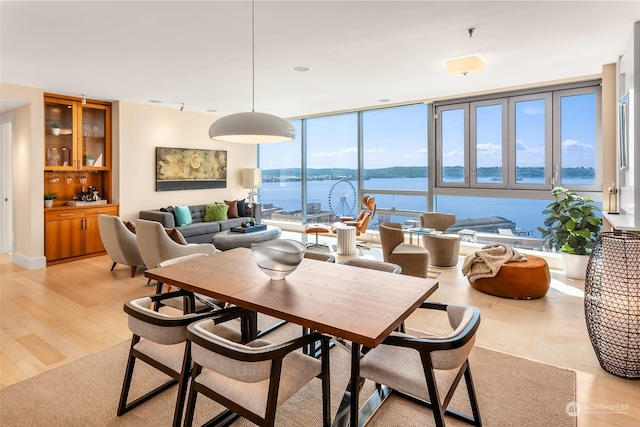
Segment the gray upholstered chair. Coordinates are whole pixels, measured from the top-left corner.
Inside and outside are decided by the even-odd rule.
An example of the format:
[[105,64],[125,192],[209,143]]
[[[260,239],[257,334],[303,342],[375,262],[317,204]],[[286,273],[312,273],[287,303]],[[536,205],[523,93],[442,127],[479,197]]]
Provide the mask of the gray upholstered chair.
[[171,259],[197,253],[201,253],[209,255],[219,252],[214,245],[206,243],[197,243],[182,245],[172,240],[167,234],[161,223],[154,221],[150,221],[139,219],[135,221],[136,227],[136,236],[139,250],[146,266],[150,269],[158,267],[159,263]]
[[456,218],[454,214],[431,212],[421,214],[420,219],[421,227],[435,229],[443,234],[433,235],[422,234],[423,246],[430,252],[430,264],[439,267],[454,267],[458,264],[459,256],[460,238],[459,234],[453,233],[446,233],[447,229],[456,223]]
[[[224,307],[225,303],[210,297],[198,294],[194,294],[195,298],[188,299],[186,298],[172,298],[165,301],[161,304],[157,304],[156,309],[161,305],[173,307],[186,313],[195,312],[200,312],[220,309]],[[201,257],[208,256],[207,254],[200,253],[192,254],[170,259],[159,263],[157,267],[163,267],[187,261]],[[163,283],[157,282],[156,294],[161,294],[162,292]],[[172,289],[169,287],[168,292]]]
[[[124,303],[124,310],[128,315],[128,325],[133,334],[122,388],[116,415],[120,416],[152,398],[176,384],[179,386],[173,421],[174,427],[181,425],[188,380],[191,369],[191,351],[186,339],[186,329],[188,324],[209,317],[215,316],[209,322],[223,322],[233,319],[242,318],[245,334],[232,328],[224,327],[217,328],[226,339],[237,341],[249,338],[247,334],[255,325],[255,314],[236,307],[215,312],[184,314],[175,316],[155,311],[154,306],[158,301],[181,297],[193,298],[192,294],[182,291],[178,291],[157,295],[139,298]],[[172,379],[139,398],[127,403],[136,360],[138,359],[157,369]]]
[[333,255],[326,253],[310,251],[306,251],[304,255],[304,258],[317,260],[320,261],[332,262],[333,263],[335,262],[335,258]]
[[388,272],[396,274],[402,274],[402,269],[399,265],[391,263],[374,260],[358,258],[350,258],[340,262],[340,264],[358,267],[371,269],[375,270]]
[[[187,337],[191,342],[192,356],[194,364],[184,422],[185,427],[192,425],[197,395],[201,393],[239,415],[260,426],[274,426],[277,408],[314,378],[319,377],[322,382],[322,401],[323,425],[328,427],[330,423],[329,339],[318,333],[303,336],[285,343],[276,344],[260,339],[251,342],[247,345],[238,344],[226,339],[218,334],[217,327],[210,320],[192,323],[187,330]],[[297,350],[321,341],[322,352],[321,360],[303,354]]]
[[[480,323],[480,313],[477,308],[469,306],[424,302],[419,309],[445,310],[447,314],[450,326],[454,330],[448,335],[419,338],[394,331],[382,344],[372,349],[363,356],[360,362],[360,376],[376,383],[379,388],[384,385],[401,395],[407,395],[417,399],[432,410],[436,426],[441,427],[445,425],[445,414],[449,415],[476,426],[482,425],[468,359],[469,354],[475,342],[475,335]],[[459,382],[464,375],[472,416],[447,408]],[[367,420],[361,420],[361,424],[365,424]]]
[[428,278],[429,251],[420,246],[404,243],[405,237],[400,223],[385,223],[380,225],[379,230],[383,256],[384,261],[400,265],[402,269],[402,274],[420,277]]
[[113,262],[111,271],[119,264],[130,266],[131,270],[131,277],[134,277],[138,266],[144,266],[145,264],[139,251],[135,234],[130,231],[124,224],[120,218],[116,216],[101,214],[98,218],[100,236],[104,246],[109,256]]

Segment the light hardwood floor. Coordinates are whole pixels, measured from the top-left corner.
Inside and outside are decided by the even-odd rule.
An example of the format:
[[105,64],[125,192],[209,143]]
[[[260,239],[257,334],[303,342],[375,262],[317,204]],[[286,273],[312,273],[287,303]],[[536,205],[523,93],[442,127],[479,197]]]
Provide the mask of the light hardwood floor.
[[[2,333],[0,337],[0,386],[5,387],[101,350],[130,338],[126,317],[122,309],[123,301],[152,293],[154,288],[145,287],[146,281],[141,271],[131,279],[128,267],[120,266],[110,273],[111,260],[106,255],[32,271],[25,270],[12,263],[9,253],[0,257],[0,301]],[[578,416],[578,426],[640,426],[640,381],[625,380],[606,373],[599,366],[586,331],[583,308],[583,282],[564,278],[562,272],[553,272],[552,287],[546,297],[538,300],[518,301],[489,296],[472,289],[460,272],[460,263],[457,268],[436,270],[442,272],[439,290],[429,299],[475,305],[482,310],[482,322],[476,343],[482,346],[577,371],[577,400],[582,410]],[[408,319],[406,326],[417,329],[429,329],[428,319],[415,314]],[[380,251],[375,247],[359,254],[368,258],[380,258]],[[301,238],[297,234],[285,237]],[[570,402],[558,402],[564,406]]]

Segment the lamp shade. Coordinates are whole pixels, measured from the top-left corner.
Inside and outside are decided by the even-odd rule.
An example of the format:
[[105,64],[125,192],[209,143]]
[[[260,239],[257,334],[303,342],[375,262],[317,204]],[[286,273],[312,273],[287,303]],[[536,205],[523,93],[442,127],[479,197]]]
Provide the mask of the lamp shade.
[[243,188],[248,189],[252,189],[261,188],[262,181],[261,178],[261,169],[255,168],[248,169],[243,169]]
[[291,123],[284,119],[277,116],[265,113],[253,112],[244,112],[229,115],[218,119],[210,126],[209,135],[211,139],[228,142],[254,144],[292,141],[295,137],[295,128]]
[[475,72],[479,72],[484,70],[484,62],[478,55],[472,55],[474,56],[469,56],[452,59],[446,62],[446,69],[450,74],[459,75],[465,75],[469,73]]

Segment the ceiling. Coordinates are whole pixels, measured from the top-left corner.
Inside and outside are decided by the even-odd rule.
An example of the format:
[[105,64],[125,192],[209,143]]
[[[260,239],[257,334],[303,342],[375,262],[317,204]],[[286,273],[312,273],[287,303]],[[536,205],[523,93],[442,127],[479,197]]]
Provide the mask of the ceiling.
[[[258,0],[255,4],[255,110],[293,117],[428,100],[600,74],[603,64],[615,63],[626,47],[635,21],[640,21],[640,1],[493,1],[277,1]],[[0,81],[41,88],[49,92],[107,100],[149,104],[150,99],[162,101],[161,106],[200,112],[215,110],[218,116],[252,109],[251,2],[245,1],[148,1],[16,2],[0,1]],[[446,74],[445,60],[478,53],[486,64],[484,72],[460,77]],[[295,66],[310,66],[311,72],[294,72]],[[17,104],[2,102],[3,111]],[[467,34],[467,28],[476,28],[472,38]]]

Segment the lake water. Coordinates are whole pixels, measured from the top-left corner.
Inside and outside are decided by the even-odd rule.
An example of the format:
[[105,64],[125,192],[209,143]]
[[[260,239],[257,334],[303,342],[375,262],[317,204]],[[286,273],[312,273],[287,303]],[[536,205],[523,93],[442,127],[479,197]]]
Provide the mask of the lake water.
[[[467,196],[436,196],[436,211],[456,214],[457,219],[473,219],[497,216],[507,219],[515,223],[517,228],[530,233],[532,237],[540,237],[537,227],[542,226],[545,216],[541,214],[551,200],[541,200],[473,197]],[[300,210],[301,182],[264,182],[260,192],[260,203],[270,203],[285,210]],[[426,211],[426,197],[374,194],[378,208],[389,209],[393,207],[404,210]],[[426,178],[388,178],[386,179],[370,179],[365,181],[365,187],[373,189],[426,190]],[[307,185],[307,203],[320,203],[322,210],[328,211],[331,188],[336,184],[337,180],[324,180],[320,181],[309,181]],[[352,190],[343,182],[334,187],[333,206],[335,212],[337,208],[335,200],[339,200],[338,193],[346,196],[349,204],[353,205],[355,198]],[[401,222],[419,218],[396,215],[392,215],[390,221]],[[354,189],[358,189],[356,181],[350,181]],[[352,215],[357,215],[358,209],[357,204]],[[339,212],[344,216],[348,212]]]

